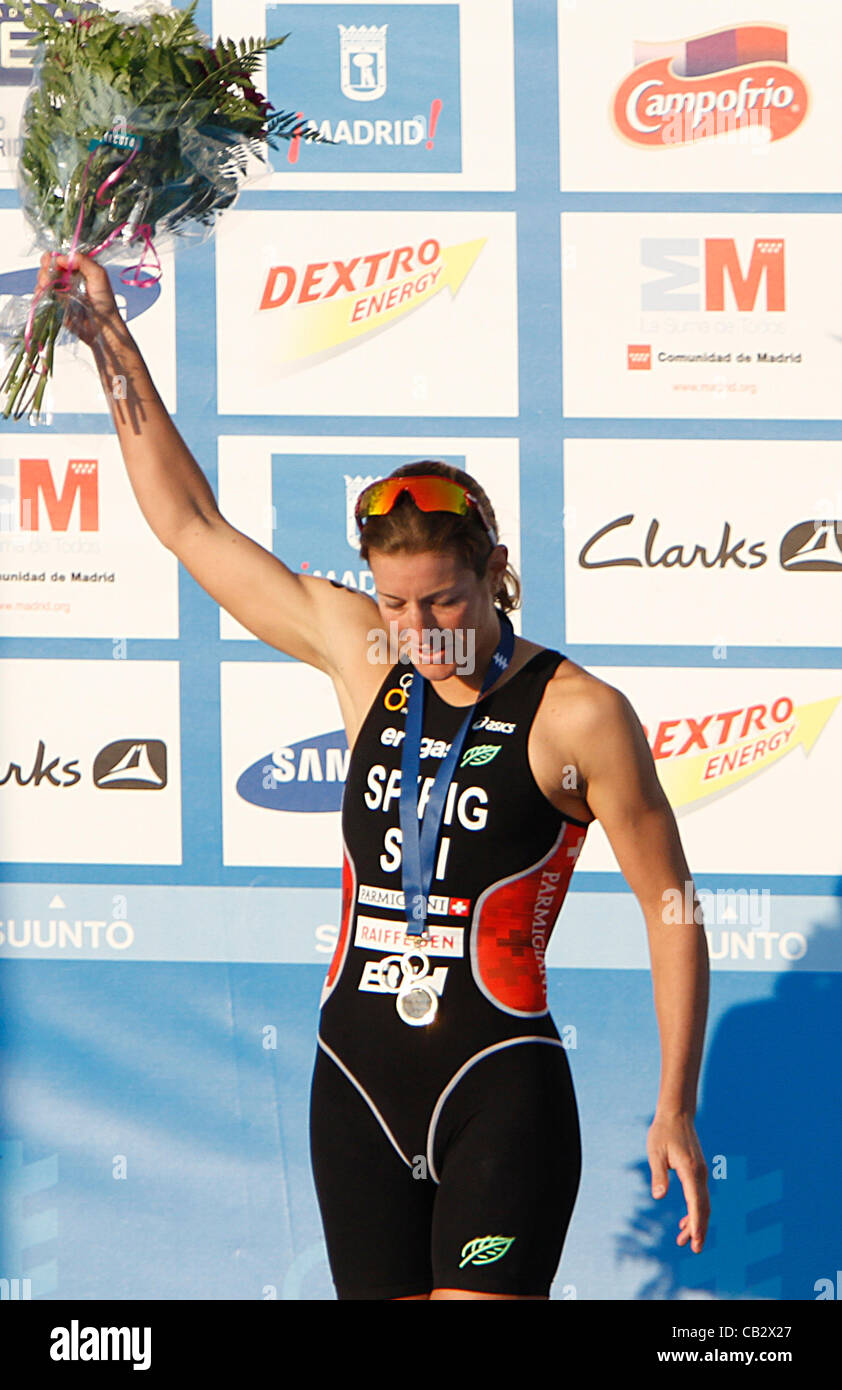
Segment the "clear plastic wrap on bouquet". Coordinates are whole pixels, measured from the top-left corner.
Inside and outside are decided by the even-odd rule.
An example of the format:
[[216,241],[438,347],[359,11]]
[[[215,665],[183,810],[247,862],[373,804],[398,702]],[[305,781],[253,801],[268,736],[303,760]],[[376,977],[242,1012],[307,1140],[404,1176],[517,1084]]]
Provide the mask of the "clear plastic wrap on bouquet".
[[[253,87],[251,77],[263,52],[283,40],[208,41],[194,25],[195,4],[176,12],[150,5],[131,13],[118,13],[80,5],[70,23],[34,9],[24,22],[37,33],[41,46],[23,116],[18,182],[21,205],[41,250],[71,257],[78,251],[101,262],[137,256],[135,264],[121,273],[124,284],[142,288],[156,284],[161,274],[160,251],[170,249],[177,239],[202,240],[212,233],[218,215],[232,206],[242,185],[277,137],[305,136],[292,113],[273,113],[269,102]],[[12,359],[4,383],[6,416],[39,412],[56,345],[85,314],[84,282],[62,270],[25,302],[12,302],[0,323],[0,342]]]

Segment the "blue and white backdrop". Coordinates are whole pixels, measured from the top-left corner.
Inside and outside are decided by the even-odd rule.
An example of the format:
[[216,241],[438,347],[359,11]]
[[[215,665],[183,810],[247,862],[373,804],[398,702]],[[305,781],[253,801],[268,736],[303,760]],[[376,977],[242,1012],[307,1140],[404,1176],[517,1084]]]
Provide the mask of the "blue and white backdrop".
[[[165,400],[231,521],[297,568],[372,590],[350,523],[358,488],[402,461],[435,455],[462,464],[488,487],[525,588],[522,629],[625,690],[641,716],[704,903],[713,970],[711,1013],[697,1124],[711,1170],[712,1232],[700,1257],[675,1247],[681,1192],[651,1201],[644,1143],[657,1092],[658,1050],[642,915],[598,826],[590,834],[548,956],[552,1011],[568,1048],[582,1115],[585,1175],[553,1297],[560,1299],[829,1299],[842,1292],[839,1204],[840,832],[842,573],[842,279],[835,270],[842,223],[838,54],[842,16],[832,0],[430,0],[411,2],[201,0],[197,20],[213,35],[291,34],[264,72],[271,101],[315,116],[335,143],[286,146],[203,247],[167,253],[158,290],[121,290],[125,312]],[[0,910],[3,1076],[0,1100],[0,1295],[52,1299],[332,1299],[309,1164],[306,1107],[320,987],[338,931],[339,805],[347,757],[336,701],[325,678],[262,645],[212,602],[149,533],[128,486],[100,385],[85,357],[63,354],[44,423],[0,426],[0,797],[5,863]],[[0,3],[0,298],[33,288],[38,256],[19,210],[15,173],[20,112],[31,70],[16,6]]]

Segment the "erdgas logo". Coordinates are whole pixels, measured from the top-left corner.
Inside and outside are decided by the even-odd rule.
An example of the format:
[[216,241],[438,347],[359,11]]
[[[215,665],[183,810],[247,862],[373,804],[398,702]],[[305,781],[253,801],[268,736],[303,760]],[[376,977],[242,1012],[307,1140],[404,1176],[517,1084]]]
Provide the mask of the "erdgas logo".
[[795,132],[807,113],[809,102],[805,81],[787,62],[787,29],[777,25],[752,24],[733,26],[681,41],[634,44],[633,69],[621,82],[614,99],[613,116],[618,133],[640,147],[663,148],[739,131],[756,131],[760,139],[773,142]]
[[469,1264],[480,1265],[495,1262],[503,1257],[507,1252],[517,1237],[496,1236],[477,1237],[468,1241],[462,1248],[459,1269]]
[[280,746],[251,765],[239,776],[236,786],[237,793],[248,802],[269,809],[310,812],[332,812],[340,809],[350,754],[344,732],[336,730],[285,746]]

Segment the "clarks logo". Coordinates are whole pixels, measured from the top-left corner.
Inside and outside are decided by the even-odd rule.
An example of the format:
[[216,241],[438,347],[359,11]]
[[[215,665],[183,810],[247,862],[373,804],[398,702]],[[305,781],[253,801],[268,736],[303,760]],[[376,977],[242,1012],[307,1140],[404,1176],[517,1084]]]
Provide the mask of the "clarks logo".
[[[122,739],[107,744],[94,756],[92,776],[94,786],[101,789],[161,790],[167,785],[167,750],[164,742],[157,739]],[[44,783],[54,787],[69,787],[77,785],[82,779],[78,756],[62,761],[60,755],[48,759],[45,741],[40,739],[28,772],[24,774],[24,762],[8,761],[0,776],[0,786],[15,783],[19,786],[40,786]]]
[[780,547],[780,563],[784,569],[796,571],[842,571],[842,520],[803,521],[791,528],[782,539]]
[[[584,569],[619,567],[658,568],[724,568],[729,565],[745,570],[759,569],[769,560],[766,540],[755,540],[749,544],[747,538],[733,533],[731,522],[725,521],[718,541],[704,543],[683,541],[664,545],[659,536],[661,521],[655,517],[651,519],[641,543],[624,547],[637,553],[622,553],[623,547],[613,533],[636,523],[635,514],[629,513],[608,522],[589,537],[579,552],[578,563]],[[842,521],[812,520],[798,523],[787,530],[778,546],[779,562],[784,570],[816,572],[842,571]]]

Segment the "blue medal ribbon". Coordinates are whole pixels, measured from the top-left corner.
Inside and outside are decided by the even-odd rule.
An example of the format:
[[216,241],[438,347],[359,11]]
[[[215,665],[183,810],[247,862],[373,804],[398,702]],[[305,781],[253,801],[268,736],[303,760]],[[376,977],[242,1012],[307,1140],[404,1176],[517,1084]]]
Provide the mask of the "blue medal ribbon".
[[419,827],[418,802],[418,785],[420,774],[420,748],[422,732],[425,680],[414,668],[410,683],[401,764],[401,784],[399,815],[402,837],[402,882],[408,936],[422,936],[426,930],[427,900],[433,877],[436,851],[449,788],[476,704],[486,691],[508,668],[514,649],[514,631],[506,613],[497,609],[501,631],[497,647],[489,663],[477,701],[471,704],[437,772],[423,815],[423,824]]

